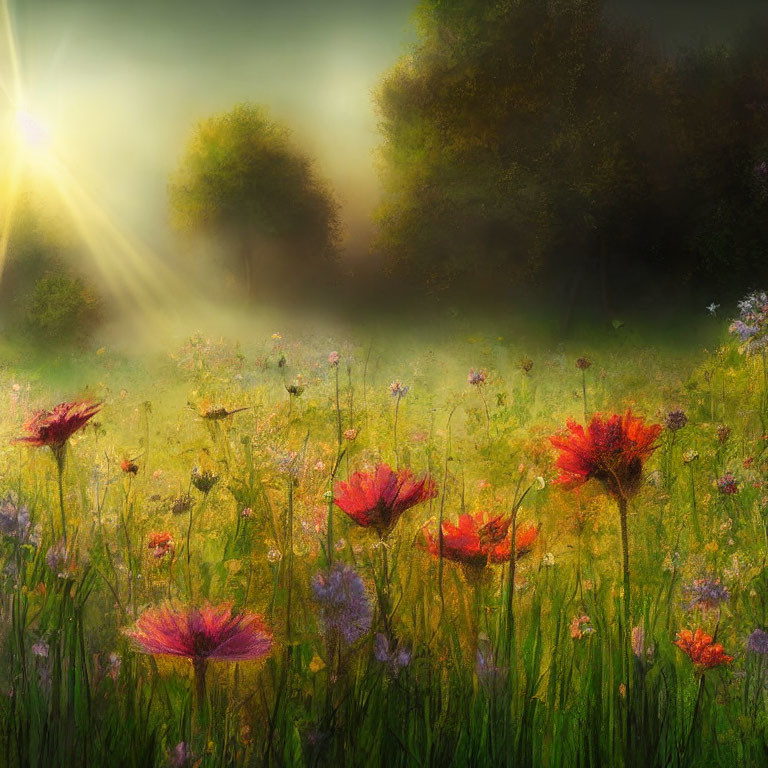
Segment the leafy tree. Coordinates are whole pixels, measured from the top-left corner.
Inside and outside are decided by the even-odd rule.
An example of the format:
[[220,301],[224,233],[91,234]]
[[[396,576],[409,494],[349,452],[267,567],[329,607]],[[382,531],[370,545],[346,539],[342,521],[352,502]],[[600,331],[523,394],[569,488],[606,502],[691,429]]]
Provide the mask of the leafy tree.
[[[379,246],[395,269],[436,288],[457,284],[490,291],[535,283],[558,288],[566,322],[577,297],[593,296],[609,315],[618,301],[674,289],[728,273],[731,278],[758,264],[755,247],[766,222],[766,207],[757,206],[752,179],[759,137],[768,138],[763,119],[749,102],[765,104],[766,58],[758,44],[742,48],[742,57],[705,50],[671,57],[632,28],[607,19],[601,0],[421,0],[418,16],[420,41],[385,77],[376,96],[384,139],[381,154],[385,199],[378,212]],[[737,257],[726,245],[737,232],[744,242]],[[745,219],[749,219],[749,237],[743,235]]]
[[74,242],[72,233],[57,216],[50,213],[51,208],[47,200],[38,198],[33,194],[25,194],[19,206],[10,242],[7,263],[0,281],[0,323],[33,342],[47,347],[65,349],[85,343],[99,327],[104,318],[103,303],[87,270],[76,270],[72,265],[83,259]]
[[249,295],[253,293],[257,279],[264,281],[267,273],[273,280],[282,275],[295,275],[297,270],[310,271],[322,264],[323,258],[333,254],[339,238],[338,207],[330,191],[315,173],[312,162],[295,148],[287,129],[271,121],[263,108],[241,103],[229,112],[203,120],[196,128],[170,186],[171,205],[176,223],[183,230],[212,237],[224,243],[228,265],[244,283]]

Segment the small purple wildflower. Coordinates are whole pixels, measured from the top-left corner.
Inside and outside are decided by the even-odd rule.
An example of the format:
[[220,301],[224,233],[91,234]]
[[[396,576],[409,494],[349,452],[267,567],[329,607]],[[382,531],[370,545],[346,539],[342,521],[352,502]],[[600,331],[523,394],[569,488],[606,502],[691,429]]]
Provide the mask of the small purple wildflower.
[[745,354],[749,355],[764,349],[768,346],[768,294],[764,292],[754,292],[738,303],[739,317],[730,324],[729,331],[738,337],[742,343],[742,350]]
[[186,768],[192,764],[193,758],[192,752],[186,742],[179,742],[170,754],[169,761],[169,766],[172,768]]
[[483,688],[489,693],[496,691],[505,682],[507,674],[507,669],[496,664],[492,647],[488,638],[483,636],[479,638],[476,659],[476,672],[478,680]]
[[46,553],[46,562],[51,571],[57,574],[58,578],[67,578],[71,573],[73,569],[73,564],[68,554],[64,539],[60,539],[57,543],[51,546]]
[[328,361],[331,366],[338,366],[340,360],[340,356],[338,352],[332,351],[328,357]]
[[32,645],[31,649],[33,654],[38,657],[43,658],[48,658],[49,653],[49,649],[48,645],[42,642],[39,642]]
[[768,632],[757,628],[750,635],[747,641],[747,650],[762,655],[768,655]]
[[715,609],[730,598],[730,593],[727,587],[723,584],[719,578],[715,579],[704,577],[695,580],[683,589],[687,602],[687,608],[690,610],[697,607],[704,609]]
[[683,410],[679,409],[675,409],[667,413],[665,417],[665,424],[667,429],[672,432],[676,432],[685,427],[688,420],[687,416]]
[[21,542],[25,541],[28,535],[30,527],[30,513],[28,507],[20,503],[13,493],[8,493],[0,502],[0,534],[17,539]]
[[411,650],[405,647],[391,647],[389,639],[384,633],[377,633],[374,640],[374,656],[381,663],[389,665],[395,677],[401,669],[407,667],[410,663],[412,656]]
[[732,473],[728,472],[724,475],[717,479],[716,483],[720,493],[726,495],[732,495],[738,493],[738,482]]
[[319,606],[320,616],[326,635],[338,635],[348,644],[354,643],[369,631],[371,624],[371,606],[363,581],[352,567],[337,561],[329,571],[318,573],[313,582],[312,587],[315,599]]
[[400,399],[406,396],[410,390],[410,386],[404,384],[399,380],[394,380],[390,385],[389,389],[392,396],[398,399]]
[[487,378],[487,371],[484,369],[475,370],[470,368],[468,376],[468,384],[475,386],[479,386],[485,382]]

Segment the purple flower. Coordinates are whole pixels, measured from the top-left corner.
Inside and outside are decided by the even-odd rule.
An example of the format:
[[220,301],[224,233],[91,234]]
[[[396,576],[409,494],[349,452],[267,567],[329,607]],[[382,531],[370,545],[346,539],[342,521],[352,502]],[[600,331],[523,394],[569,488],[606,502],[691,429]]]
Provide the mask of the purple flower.
[[331,366],[336,366],[339,364],[340,356],[338,352],[332,351],[328,357],[328,361]]
[[697,579],[683,589],[687,602],[687,606],[688,610],[698,607],[704,609],[715,609],[730,598],[730,593],[727,587],[721,582],[719,578],[715,579],[706,577]]
[[319,606],[320,617],[327,635],[336,635],[342,637],[346,644],[354,643],[369,631],[371,624],[371,606],[363,581],[353,568],[337,561],[329,571],[318,573],[313,582],[312,587],[315,599]]
[[483,636],[478,639],[478,648],[476,656],[476,672],[478,680],[488,693],[492,692],[505,682],[506,679],[507,669],[496,664],[492,647],[488,638]]
[[380,662],[389,665],[395,677],[401,668],[407,667],[410,663],[412,656],[411,650],[404,647],[391,647],[389,639],[384,633],[377,633],[374,640],[374,656]]
[[75,569],[75,564],[74,559],[69,555],[64,539],[60,539],[57,543],[51,546],[46,553],[46,562],[49,568],[60,578],[65,579],[72,575]]
[[169,761],[170,768],[186,768],[192,764],[193,756],[189,747],[185,742],[179,742],[170,754]]
[[21,542],[25,541],[28,535],[30,527],[30,513],[28,507],[20,503],[13,493],[8,493],[0,502],[0,534],[17,539]]
[[757,627],[750,635],[747,641],[747,649],[752,652],[764,655],[768,655],[768,633],[758,628]]
[[399,400],[407,395],[411,386],[403,384],[400,380],[396,380],[391,383],[389,388],[391,395]]
[[468,376],[468,383],[474,386],[478,386],[482,384],[486,381],[487,377],[487,373],[485,369],[476,370],[470,368]]
[[675,432],[683,428],[687,424],[688,418],[682,409],[676,409],[667,413],[665,417],[665,424],[668,430],[672,432]]
[[42,642],[39,642],[32,645],[31,649],[34,655],[41,658],[48,658],[49,650],[48,645]]
[[738,482],[734,476],[728,471],[725,475],[717,479],[716,483],[720,493],[727,495],[732,495],[738,493]]
[[729,328],[730,332],[738,337],[742,343],[742,350],[748,355],[766,348],[768,344],[768,295],[764,292],[754,292],[738,303],[739,317],[732,322]]

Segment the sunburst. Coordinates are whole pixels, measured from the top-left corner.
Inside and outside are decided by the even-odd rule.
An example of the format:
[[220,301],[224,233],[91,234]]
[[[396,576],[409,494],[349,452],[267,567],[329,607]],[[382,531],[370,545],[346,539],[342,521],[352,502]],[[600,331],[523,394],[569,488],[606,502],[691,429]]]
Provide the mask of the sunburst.
[[146,244],[126,230],[99,200],[99,195],[88,189],[81,175],[66,162],[64,149],[57,146],[55,132],[51,126],[32,106],[30,95],[25,90],[19,58],[19,50],[8,0],[0,0],[0,134],[2,138],[0,160],[0,279],[5,266],[24,185],[32,181],[54,195],[84,246],[83,252],[89,259],[87,266],[115,300],[131,310],[140,310],[149,321],[162,304],[186,305],[191,296],[177,273]]

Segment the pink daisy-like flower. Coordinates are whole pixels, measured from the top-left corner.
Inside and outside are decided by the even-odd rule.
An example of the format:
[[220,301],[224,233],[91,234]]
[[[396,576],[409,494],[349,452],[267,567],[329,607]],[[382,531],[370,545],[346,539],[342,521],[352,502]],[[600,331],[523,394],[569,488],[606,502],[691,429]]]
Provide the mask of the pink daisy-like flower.
[[184,657],[197,661],[217,660],[236,661],[261,658],[269,653],[272,645],[272,638],[259,615],[251,613],[234,613],[230,604],[215,606],[207,605],[200,608],[185,609],[166,606],[148,609],[137,620],[136,629],[127,631],[126,635],[132,639],[137,649],[143,653]]
[[28,435],[15,438],[12,443],[24,443],[38,447],[50,447],[58,460],[62,461],[66,444],[70,437],[78,431],[99,412],[102,404],[89,400],[60,403],[49,411],[42,410],[34,414],[23,426]]

